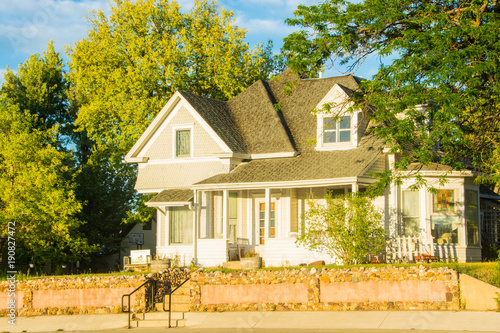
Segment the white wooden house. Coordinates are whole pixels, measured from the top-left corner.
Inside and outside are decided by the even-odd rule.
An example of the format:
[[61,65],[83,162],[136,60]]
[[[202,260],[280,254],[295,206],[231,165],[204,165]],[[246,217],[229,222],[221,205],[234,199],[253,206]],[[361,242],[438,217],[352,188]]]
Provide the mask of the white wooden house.
[[[372,133],[369,119],[360,111],[345,115],[336,123],[329,114],[312,115],[311,110],[328,102],[336,102],[339,108],[348,107],[345,102],[351,91],[358,89],[359,79],[351,75],[327,78],[300,80],[290,94],[284,92],[286,78],[284,74],[269,82],[259,81],[231,100],[223,102],[184,92],[175,93],[126,156],[126,162],[138,164],[137,192],[158,194],[147,204],[157,208],[157,257],[177,257],[186,262],[192,261],[205,266],[219,265],[229,260],[232,243],[246,242],[261,255],[267,266],[307,263],[318,260],[336,261],[322,253],[309,251],[294,244],[296,237],[303,229],[302,213],[306,210],[306,199],[312,195],[320,199],[329,191],[335,194],[362,191],[375,180],[370,172],[387,170],[398,157],[389,153],[383,141]],[[375,204],[383,213],[388,237],[415,236],[422,240],[438,257],[461,261],[481,261],[479,186],[474,183],[475,174],[471,171],[454,172],[438,167],[424,167],[419,171],[438,192],[434,195],[425,188],[415,191],[408,190],[414,179],[410,177],[402,185],[389,187],[384,195],[375,200]],[[440,187],[438,180],[444,172],[448,173],[448,182]]]

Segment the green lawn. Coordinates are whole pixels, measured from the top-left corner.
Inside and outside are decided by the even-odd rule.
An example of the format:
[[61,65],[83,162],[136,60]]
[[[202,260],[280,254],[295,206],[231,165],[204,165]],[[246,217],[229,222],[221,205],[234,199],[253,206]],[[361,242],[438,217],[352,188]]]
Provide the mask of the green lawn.
[[438,266],[446,266],[459,272],[460,273],[466,274],[500,288],[500,262],[482,262],[478,263],[459,263],[437,264],[430,264],[431,267]]

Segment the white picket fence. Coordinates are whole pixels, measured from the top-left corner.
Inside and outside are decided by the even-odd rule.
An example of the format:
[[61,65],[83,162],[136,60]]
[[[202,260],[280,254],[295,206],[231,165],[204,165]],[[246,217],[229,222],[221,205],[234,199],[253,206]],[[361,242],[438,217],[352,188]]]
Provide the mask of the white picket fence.
[[434,256],[434,245],[432,240],[428,240],[422,237],[415,237],[397,236],[389,239],[386,243],[386,261],[393,263],[399,263],[414,262],[416,256],[420,256],[423,254],[431,255]]

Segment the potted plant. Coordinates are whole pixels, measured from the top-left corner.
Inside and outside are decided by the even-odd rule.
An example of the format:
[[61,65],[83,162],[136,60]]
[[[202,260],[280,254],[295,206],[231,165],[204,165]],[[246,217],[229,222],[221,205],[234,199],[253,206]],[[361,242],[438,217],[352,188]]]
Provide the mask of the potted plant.
[[240,259],[242,269],[258,269],[262,267],[262,258],[253,250],[249,250],[251,251],[246,252],[244,257]]

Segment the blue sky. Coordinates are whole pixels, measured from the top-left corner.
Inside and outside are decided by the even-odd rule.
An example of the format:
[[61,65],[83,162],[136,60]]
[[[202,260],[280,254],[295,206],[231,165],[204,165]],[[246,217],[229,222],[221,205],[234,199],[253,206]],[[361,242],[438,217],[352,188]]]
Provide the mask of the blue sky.
[[[110,8],[107,0],[2,0],[0,4],[0,72],[4,71],[8,65],[13,71],[33,53],[41,53],[45,50],[48,42],[52,39],[56,50],[64,53],[64,45],[69,45],[86,36],[88,25],[84,19],[90,10],[102,9],[105,13],[109,13]],[[247,42],[251,45],[272,39],[277,51],[282,45],[282,39],[295,30],[284,23],[285,19],[293,16],[293,12],[299,4],[310,5],[316,4],[319,0],[219,0],[218,5],[234,12],[236,24],[247,29]],[[374,58],[366,62],[355,74],[368,78],[376,72],[378,65],[378,60]],[[187,10],[192,6],[193,0],[177,0],[182,8]],[[325,76],[341,75],[342,71],[331,69],[326,72]],[[4,76],[0,75],[0,83]]]

